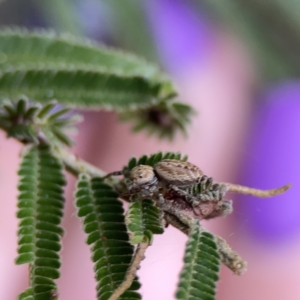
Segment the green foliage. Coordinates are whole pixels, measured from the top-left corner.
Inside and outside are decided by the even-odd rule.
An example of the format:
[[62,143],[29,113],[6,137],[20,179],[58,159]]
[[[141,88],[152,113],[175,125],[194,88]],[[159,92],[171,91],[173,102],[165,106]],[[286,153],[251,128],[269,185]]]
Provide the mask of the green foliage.
[[142,130],[148,130],[149,135],[158,134],[160,138],[168,138],[172,139],[177,131],[181,131],[185,133],[186,124],[190,122],[190,117],[194,112],[191,107],[185,104],[179,102],[167,101],[161,101],[156,105],[152,105],[148,107],[139,109],[126,110],[120,114],[121,120],[129,121],[133,121],[135,124],[133,128],[133,132],[138,132]]
[[222,189],[223,185],[220,186],[220,184],[214,183],[213,182],[213,178],[209,178],[206,180],[201,181],[197,184],[196,184],[188,189],[188,192],[193,195],[205,194],[209,193],[213,196],[217,196],[219,194],[220,188],[221,187]]
[[26,289],[23,293],[22,293],[19,295],[18,300],[34,300],[33,295],[33,289],[31,288]]
[[[75,196],[78,210],[78,216],[82,218],[84,230],[87,235],[87,244],[91,245],[92,259],[95,264],[95,276],[98,283],[97,288],[97,296],[99,300],[103,300],[108,299],[113,292],[123,281],[131,261],[133,253],[133,247],[130,245],[123,213],[124,213],[121,202],[117,199],[118,195],[107,185],[99,178],[89,179],[87,175],[82,174],[79,179]],[[140,295],[136,291],[140,286],[136,278],[131,286],[119,299],[140,299]]]
[[[71,107],[105,109],[113,109],[122,114],[122,119],[131,120],[135,122],[134,130],[148,129],[150,133],[157,133],[162,137],[172,138],[177,130],[185,132],[185,128],[193,112],[189,106],[172,100],[176,93],[170,80],[155,66],[133,55],[120,52],[100,46],[88,40],[76,38],[68,34],[58,35],[51,31],[40,31],[30,32],[18,29],[14,30],[7,29],[0,31],[0,105],[5,98],[14,99],[24,95],[39,102],[48,102],[54,99]],[[65,139],[64,135],[61,139]]]
[[178,288],[176,295],[177,299],[182,300],[214,300],[216,292],[216,283],[219,278],[220,258],[215,241],[214,236],[206,232],[202,232],[199,224],[196,223],[189,237],[184,258],[184,267],[181,273]]
[[126,216],[126,222],[127,228],[131,234],[131,239],[130,237],[131,244],[138,244],[146,240],[152,241],[153,234],[162,234],[164,230],[162,228],[159,216],[159,212],[158,208],[154,205],[153,201],[149,199],[145,199],[140,201],[136,201],[130,204]]
[[50,142],[62,144],[69,146],[72,146],[73,142],[69,135],[69,134],[77,131],[76,126],[79,121],[81,121],[81,117],[70,113],[70,108],[66,107],[62,107],[58,105],[56,101],[52,101],[47,104],[43,105],[37,113],[36,117],[34,121],[37,126]]
[[[131,54],[125,53],[99,45],[87,39],[76,37],[70,34],[56,34],[55,32],[43,30],[29,31],[25,29],[11,29],[7,28],[2,30],[0,36],[1,66],[1,70],[6,70],[13,66],[17,67],[19,65],[31,67],[36,67],[40,65],[59,66],[70,65],[80,68],[84,67],[93,70],[101,70],[126,76],[139,77],[153,80],[153,83],[166,78],[155,65],[149,63]],[[169,85],[169,80],[164,83]]]
[[144,105],[149,104],[155,99],[166,99],[174,96],[175,92],[170,81],[154,66],[135,56],[100,47],[90,41],[76,38],[70,35],[57,35],[53,32],[39,31],[30,33],[25,30],[15,30],[5,29],[0,35],[0,96],[13,98],[23,94],[39,101],[44,101],[55,98],[63,103],[72,104],[81,107],[125,108],[134,105]]
[[9,137],[13,137],[25,143],[38,143],[38,138],[41,137],[41,133],[49,140],[55,143],[61,143],[71,147],[72,141],[67,134],[75,130],[75,125],[81,118],[77,115],[69,115],[70,108],[62,108],[54,101],[44,105],[37,103],[30,102],[27,98],[23,96],[17,102],[5,101],[3,107],[0,107],[0,128],[4,129],[8,134]]
[[0,128],[4,129],[7,133],[9,137],[13,137],[23,142],[37,142],[37,137],[33,119],[34,119],[34,116],[39,108],[37,104],[29,107],[27,97],[22,97],[16,102],[5,101],[0,109]]
[[18,243],[18,257],[15,259],[17,264],[29,263],[30,267],[30,288],[20,295],[20,299],[26,299],[43,300],[56,299],[53,296],[57,288],[54,280],[60,276],[59,270],[60,266],[59,252],[61,248],[61,238],[63,231],[60,225],[63,212],[64,201],[63,192],[63,185],[65,185],[65,180],[62,170],[62,166],[58,159],[51,152],[51,147],[41,145],[40,146],[30,147],[23,156],[18,174],[20,178],[18,187],[19,191],[17,216],[20,220],[18,234],[19,238]]
[[139,165],[146,165],[153,166],[160,161],[166,159],[174,159],[183,161],[187,161],[188,157],[186,156],[182,156],[178,151],[177,153],[171,152],[161,153],[163,152],[159,152],[149,156],[145,155],[141,156],[138,160],[134,157],[131,158],[128,164],[129,165],[124,166],[123,170],[125,174],[132,170],[135,167]]

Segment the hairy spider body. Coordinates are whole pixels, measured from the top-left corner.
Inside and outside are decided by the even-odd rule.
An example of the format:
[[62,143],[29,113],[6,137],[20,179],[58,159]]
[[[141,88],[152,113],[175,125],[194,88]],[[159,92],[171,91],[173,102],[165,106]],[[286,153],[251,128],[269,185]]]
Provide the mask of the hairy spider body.
[[161,208],[162,215],[164,210],[175,215],[180,219],[180,208],[189,211],[197,219],[207,219],[227,214],[232,212],[232,201],[223,199],[227,191],[231,191],[261,197],[268,197],[280,194],[288,189],[291,185],[286,185],[277,189],[264,191],[233,184],[227,183],[213,183],[213,179],[207,176],[196,166],[189,162],[172,159],[164,159],[155,164],[153,167],[148,165],[138,165],[128,172],[127,170],[119,171],[108,174],[106,177],[113,175],[125,175],[124,183],[125,183],[127,190],[123,195],[126,197],[133,196],[139,199],[144,199],[149,198],[154,199]]
[[158,178],[168,185],[174,185],[180,187],[190,187],[198,183],[204,175],[202,171],[196,166],[188,162],[181,161],[172,159],[166,159],[159,162],[154,166],[154,170]]
[[147,165],[139,165],[133,168],[130,173],[128,188],[129,192],[143,198],[149,197],[158,199],[161,204],[166,195],[173,194],[175,198],[181,198],[194,207],[198,205],[200,201],[221,201],[227,190],[226,186],[222,186],[217,184],[212,185],[212,179],[204,175],[202,171],[196,166],[188,162],[170,159],[166,159],[159,162],[152,167]]
[[139,165],[133,168],[130,173],[130,178],[132,182],[132,189],[144,188],[144,187],[152,185],[157,184],[168,186],[176,186],[182,188],[186,188],[191,187],[196,184],[200,182],[201,178],[204,176],[202,171],[197,167],[189,162],[185,162],[177,160],[170,159],[166,159],[159,162],[153,167],[146,165]]

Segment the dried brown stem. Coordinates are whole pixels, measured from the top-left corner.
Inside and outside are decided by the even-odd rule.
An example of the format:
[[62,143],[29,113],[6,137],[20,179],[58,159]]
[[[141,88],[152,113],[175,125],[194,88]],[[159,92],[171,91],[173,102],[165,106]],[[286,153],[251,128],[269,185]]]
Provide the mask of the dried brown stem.
[[[247,269],[247,262],[242,259],[236,252],[234,252],[224,239],[217,235],[213,234],[216,240],[218,251],[219,255],[220,253],[221,262],[231,270],[232,270],[234,274],[238,275],[242,275]],[[167,213],[165,213],[165,217],[168,223],[169,223],[187,235],[190,233],[191,228],[187,225],[181,222],[178,218],[171,214]],[[209,232],[201,226],[199,231],[204,231]]]
[[221,258],[222,263],[226,266],[231,270],[237,275],[241,275],[247,271],[247,262],[242,259],[237,253],[233,251],[226,241],[222,238],[216,235],[215,236],[219,253]]
[[291,184],[288,184],[283,186],[279,188],[267,190],[263,190],[251,188],[244,186],[235,184],[227,183],[222,183],[228,186],[228,191],[237,193],[251,195],[256,197],[265,198],[282,194],[283,193],[288,190],[291,186]]
[[183,223],[175,216],[169,213],[165,212],[164,213],[164,217],[167,223],[172,225],[176,228],[183,232],[184,234],[188,235],[190,231],[189,227],[187,226]]
[[108,300],[117,300],[131,285],[133,281],[136,276],[136,272],[139,267],[141,262],[144,258],[144,255],[149,245],[149,242],[143,242],[138,245],[138,246],[132,261],[130,267],[127,272],[126,276],[124,280],[120,285],[114,292],[110,297]]

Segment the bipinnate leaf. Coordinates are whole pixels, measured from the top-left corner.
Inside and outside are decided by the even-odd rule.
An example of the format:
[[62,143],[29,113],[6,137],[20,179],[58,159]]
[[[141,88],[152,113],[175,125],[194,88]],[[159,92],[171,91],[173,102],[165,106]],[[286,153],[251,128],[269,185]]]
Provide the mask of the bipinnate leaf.
[[[51,31],[34,31],[30,32],[24,29],[3,29],[0,33],[0,106],[5,98],[14,99],[23,94],[35,101],[47,103],[53,99],[57,99],[59,103],[66,104],[70,107],[84,108],[105,109],[115,110],[121,115],[121,119],[134,122],[134,131],[145,129],[151,134],[156,133],[162,138],[172,138],[177,131],[185,132],[185,127],[190,121],[193,110],[189,105],[174,101],[176,92],[170,79],[155,66],[136,56],[104,47],[85,39],[75,37],[68,34],[56,34]],[[60,131],[55,135],[65,143],[69,143],[67,136]]]
[[158,208],[154,204],[152,200],[148,199],[143,199],[145,200],[136,201],[130,204],[128,210],[126,214],[126,222],[127,228],[131,234],[131,238],[130,240],[132,244],[138,244],[142,242],[146,239],[151,243],[153,234],[163,234],[163,228],[160,221]]
[[61,247],[61,238],[63,231],[60,225],[64,207],[63,187],[65,184],[65,180],[62,170],[62,165],[58,159],[53,155],[49,146],[45,145],[30,147],[23,156],[19,171],[19,183],[18,187],[19,191],[17,216],[20,220],[18,234],[18,257],[15,259],[17,264],[29,263],[30,269],[30,288],[20,295],[20,299],[26,299],[43,300],[56,299],[55,295],[57,290],[54,280],[59,278],[60,259],[59,254]]
[[184,266],[180,276],[180,280],[176,296],[177,300],[214,300],[216,292],[216,283],[219,279],[220,257],[217,248],[214,236],[201,230],[199,223],[196,223],[189,236],[189,239],[187,243],[184,261]]
[[56,98],[62,103],[66,103],[77,107],[114,108],[126,108],[149,105],[155,101],[172,98],[176,93],[169,79],[155,66],[133,55],[120,52],[97,45],[93,42],[66,34],[58,35],[51,31],[37,31],[31,32],[19,29],[4,29],[0,34],[0,97],[16,98],[22,93],[38,101],[45,101]]
[[[78,216],[82,218],[84,230],[87,235],[87,244],[91,245],[92,259],[95,264],[94,268],[97,285],[97,299],[102,300],[108,299],[113,292],[124,280],[133,255],[133,247],[130,245],[124,218],[122,204],[118,199],[118,194],[113,191],[111,187],[103,183],[102,178],[96,178],[90,179],[86,174],[81,174],[77,183],[77,187],[75,195],[78,212]],[[130,288],[118,299],[141,299],[141,296],[135,291],[141,286],[135,278]]]

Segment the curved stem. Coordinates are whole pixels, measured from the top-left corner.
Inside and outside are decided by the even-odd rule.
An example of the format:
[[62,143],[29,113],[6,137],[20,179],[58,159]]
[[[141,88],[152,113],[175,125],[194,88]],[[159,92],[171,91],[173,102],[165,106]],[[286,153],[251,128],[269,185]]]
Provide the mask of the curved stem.
[[291,184],[287,184],[279,188],[267,190],[263,190],[251,188],[244,186],[235,184],[227,183],[221,183],[224,184],[228,187],[228,191],[229,191],[237,193],[251,195],[257,197],[264,198],[282,194],[283,193],[289,189],[292,185]]
[[61,148],[55,147],[54,149],[59,158],[61,158],[68,172],[72,174],[77,177],[80,173],[87,173],[93,177],[102,177],[106,175],[106,172],[102,171],[102,170],[97,168],[73,154]]
[[141,262],[144,258],[144,255],[149,245],[149,242],[143,242],[138,245],[138,246],[135,254],[131,263],[130,267],[127,272],[126,276],[124,280],[120,285],[114,292],[110,297],[108,300],[117,300],[131,285],[133,281],[136,276],[136,272],[139,267]]

